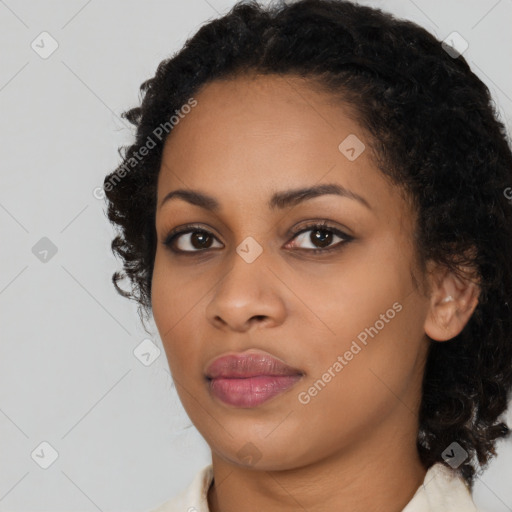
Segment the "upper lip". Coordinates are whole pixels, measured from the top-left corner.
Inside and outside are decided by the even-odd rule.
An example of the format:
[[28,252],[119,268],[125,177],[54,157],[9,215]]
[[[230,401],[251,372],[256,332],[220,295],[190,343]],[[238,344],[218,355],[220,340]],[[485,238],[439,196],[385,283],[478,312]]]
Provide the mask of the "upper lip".
[[220,356],[213,360],[207,367],[205,373],[207,378],[212,379],[221,377],[226,378],[246,378],[265,375],[270,376],[277,376],[300,375],[305,374],[300,370],[290,366],[266,352],[262,351],[251,350],[241,353],[231,353]]

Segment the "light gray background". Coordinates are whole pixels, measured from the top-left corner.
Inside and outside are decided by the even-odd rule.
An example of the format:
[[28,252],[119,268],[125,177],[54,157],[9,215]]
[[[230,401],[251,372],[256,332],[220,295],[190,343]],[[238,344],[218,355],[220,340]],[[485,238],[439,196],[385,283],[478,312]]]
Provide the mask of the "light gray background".
[[[134,1],[66,0],[28,1],[0,0],[0,124],[1,128],[0,179],[1,272],[0,279],[1,350],[0,366],[0,511],[145,511],[155,507],[185,487],[199,469],[210,461],[210,450],[190,422],[178,400],[156,329],[150,337],[142,328],[134,304],[116,293],[109,278],[121,265],[109,251],[113,231],[104,214],[104,204],[92,194],[119,161],[117,146],[130,143],[133,131],[118,115],[138,103],[139,84],[152,75],[160,61],[180,48],[202,23],[232,7],[234,0]],[[512,0],[367,0],[361,3],[380,7],[421,24],[442,40],[455,30],[470,43],[464,55],[475,72],[489,86],[510,134],[512,105]],[[512,445],[503,441],[498,444],[498,456],[476,483],[474,495],[477,505],[487,512],[512,511]],[[45,30],[58,42],[58,49],[45,60],[30,45]],[[163,352],[147,367],[132,352],[147,337]],[[57,253],[44,264],[31,250],[45,236],[57,247]],[[51,453],[41,442],[47,441],[59,456],[46,470],[39,466]]]

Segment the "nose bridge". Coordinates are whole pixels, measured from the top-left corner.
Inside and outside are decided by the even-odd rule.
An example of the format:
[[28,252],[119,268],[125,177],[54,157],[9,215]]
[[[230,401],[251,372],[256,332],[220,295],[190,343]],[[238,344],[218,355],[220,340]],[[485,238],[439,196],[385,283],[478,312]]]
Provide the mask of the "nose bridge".
[[220,280],[215,288],[213,295],[206,312],[208,319],[213,322],[219,322],[220,320],[234,328],[240,329],[249,325],[253,317],[271,319],[275,322],[281,321],[284,308],[282,300],[276,287],[275,277],[268,268],[269,264],[268,258],[270,251],[266,249],[252,236],[248,236],[239,243],[234,249],[228,260],[229,269]]
[[238,245],[234,247],[228,263],[230,269],[220,283],[216,293],[225,295],[228,300],[241,304],[253,302],[263,295],[266,289],[270,287],[268,280],[270,273],[267,268],[268,260],[268,251],[253,236],[249,236],[244,239]]

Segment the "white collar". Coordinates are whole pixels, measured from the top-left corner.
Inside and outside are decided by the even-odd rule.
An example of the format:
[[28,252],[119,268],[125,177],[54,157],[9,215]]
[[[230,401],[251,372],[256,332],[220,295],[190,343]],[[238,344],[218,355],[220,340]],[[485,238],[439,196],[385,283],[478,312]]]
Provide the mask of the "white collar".
[[[453,470],[440,461],[429,468],[425,475],[424,480],[402,512],[478,512],[469,489],[464,480]],[[208,490],[213,479],[213,466],[209,464],[201,469],[195,476],[189,486],[172,499],[162,504],[150,512],[209,512],[207,497]]]

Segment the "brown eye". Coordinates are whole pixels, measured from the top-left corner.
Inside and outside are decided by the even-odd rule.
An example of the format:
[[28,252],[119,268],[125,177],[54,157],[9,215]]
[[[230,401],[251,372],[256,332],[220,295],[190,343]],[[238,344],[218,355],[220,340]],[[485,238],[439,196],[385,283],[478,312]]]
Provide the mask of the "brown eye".
[[187,229],[169,235],[164,242],[164,245],[169,246],[174,252],[191,252],[189,253],[199,252],[212,247],[212,243],[216,240],[212,233],[202,229]]
[[[340,248],[340,246],[353,239],[352,237],[335,228],[322,224],[316,224],[300,231],[295,235],[292,247],[296,247],[299,244],[305,243],[310,244],[309,247],[298,247],[299,248],[315,253],[320,252],[326,252]],[[338,243],[331,245],[336,238],[340,239]]]
[[[331,251],[337,250],[354,238],[344,233],[338,229],[329,225],[316,223],[311,225],[304,229],[295,233],[291,247],[315,254],[318,253],[327,253]],[[222,243],[216,246],[212,245],[218,241],[212,233],[200,227],[188,226],[190,227],[173,231],[168,235],[163,243],[172,251],[179,254],[189,253],[191,255],[195,253],[205,252],[207,249],[222,247]],[[304,243],[310,246],[302,247],[297,246]]]

